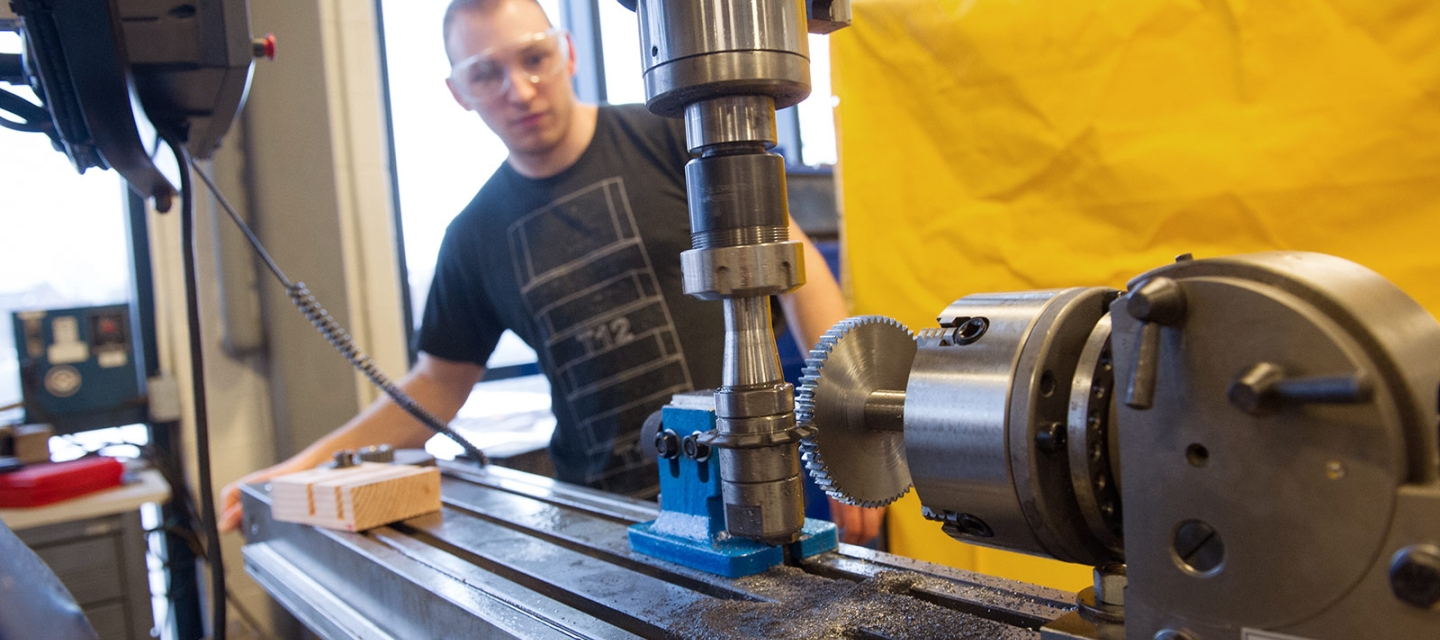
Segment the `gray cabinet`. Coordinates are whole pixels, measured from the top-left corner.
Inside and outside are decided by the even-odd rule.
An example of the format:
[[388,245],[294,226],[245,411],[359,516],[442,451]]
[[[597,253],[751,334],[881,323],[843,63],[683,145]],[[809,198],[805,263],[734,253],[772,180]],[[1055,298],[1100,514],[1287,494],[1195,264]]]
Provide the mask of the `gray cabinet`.
[[102,640],[148,640],[153,623],[146,562],[146,542],[138,511],[132,511],[46,525],[14,531],[16,535],[46,563],[66,587],[83,610]]

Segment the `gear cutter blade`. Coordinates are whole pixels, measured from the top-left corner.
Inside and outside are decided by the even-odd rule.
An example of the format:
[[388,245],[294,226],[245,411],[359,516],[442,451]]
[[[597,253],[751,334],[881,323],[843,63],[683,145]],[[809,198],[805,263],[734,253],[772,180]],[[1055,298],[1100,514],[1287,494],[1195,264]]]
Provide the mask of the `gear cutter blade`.
[[865,423],[865,404],[875,390],[904,391],[917,348],[913,334],[902,323],[884,316],[864,316],[846,319],[827,332],[809,354],[796,398],[797,423],[815,426],[816,434],[802,441],[801,450],[805,466],[817,483],[832,497],[847,504],[869,507],[885,506],[906,494],[911,485],[902,432],[877,429]]

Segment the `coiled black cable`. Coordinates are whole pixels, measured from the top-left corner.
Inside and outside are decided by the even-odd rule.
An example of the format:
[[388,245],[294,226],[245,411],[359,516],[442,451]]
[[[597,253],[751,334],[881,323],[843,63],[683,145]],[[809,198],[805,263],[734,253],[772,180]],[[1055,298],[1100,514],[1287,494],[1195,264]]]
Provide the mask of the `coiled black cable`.
[[320,304],[302,282],[292,282],[284,274],[248,226],[229,204],[213,181],[194,159],[190,159],[190,165],[215,197],[271,271],[284,287],[292,302],[336,350],[400,407],[409,413],[429,429],[446,437],[460,445],[468,457],[481,466],[488,465],[488,458],[476,447],[427,410],[391,381],[355,343],[351,335]]
[[476,447],[427,410],[396,385],[377,367],[369,356],[357,347],[349,333],[318,302],[302,282],[286,285],[287,292],[295,305],[317,329],[335,348],[376,386],[386,393],[395,403],[429,428],[453,440],[463,448],[467,455],[482,466],[489,463],[487,457]]

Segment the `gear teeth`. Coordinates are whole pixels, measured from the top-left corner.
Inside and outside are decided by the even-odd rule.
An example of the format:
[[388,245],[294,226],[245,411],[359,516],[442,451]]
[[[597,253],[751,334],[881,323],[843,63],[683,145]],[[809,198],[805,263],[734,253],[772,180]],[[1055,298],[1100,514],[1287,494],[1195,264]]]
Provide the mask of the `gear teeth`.
[[[810,351],[800,377],[800,386],[795,397],[795,413],[798,424],[813,426],[816,392],[827,360],[838,343],[850,333],[859,327],[871,324],[885,324],[904,330],[913,340],[916,335],[900,322],[886,316],[869,315],[849,318],[841,321],[825,333]],[[801,458],[805,468],[819,487],[823,489],[831,498],[848,505],[872,508],[887,506],[910,492],[912,486],[908,486],[895,496],[879,500],[862,500],[853,496],[840,485],[829,471],[814,436],[803,438],[800,444]]]

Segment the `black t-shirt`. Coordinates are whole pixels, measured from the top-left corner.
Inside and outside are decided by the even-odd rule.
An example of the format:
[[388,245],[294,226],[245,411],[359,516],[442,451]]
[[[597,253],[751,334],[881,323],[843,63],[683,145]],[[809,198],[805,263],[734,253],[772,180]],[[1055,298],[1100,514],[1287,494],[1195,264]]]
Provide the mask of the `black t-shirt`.
[[641,104],[600,108],[594,139],[574,165],[559,174],[545,179],[528,179],[504,163],[446,230],[418,337],[418,349],[440,358],[484,365],[505,328],[512,330],[537,352],[542,370],[550,380],[557,425],[550,448],[559,479],[617,492],[652,496],[659,483],[654,465],[645,463],[639,450],[639,430],[646,416],[668,402],[673,393],[719,386],[724,321],[718,303],[699,301],[683,294],[679,254],[691,247],[683,168],[688,159],[682,123],[649,114]]

